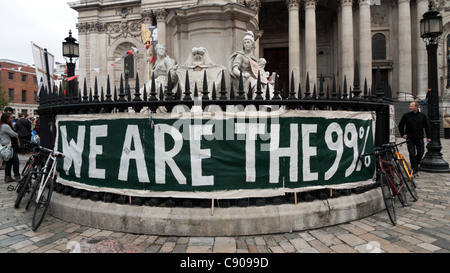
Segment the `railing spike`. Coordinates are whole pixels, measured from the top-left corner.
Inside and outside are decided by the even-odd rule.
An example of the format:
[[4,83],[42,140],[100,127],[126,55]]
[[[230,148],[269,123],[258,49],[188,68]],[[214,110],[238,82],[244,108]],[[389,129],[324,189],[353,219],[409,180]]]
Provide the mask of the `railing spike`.
[[105,101],[107,102],[111,102],[112,101],[111,98],[112,97],[111,92],[110,81],[110,77],[108,74],[107,79],[107,84],[106,93],[106,97]]
[[202,95],[202,100],[209,100],[209,95],[207,79],[206,70],[204,70],[203,77],[202,91],[203,97]]
[[305,91],[305,95],[304,99],[306,100],[311,99],[310,85],[309,76],[309,72],[307,72],[306,80],[305,89],[306,89]]
[[226,87],[225,78],[225,74],[224,70],[222,70],[221,77],[221,85],[220,92],[218,93],[222,94],[220,96],[220,100],[227,100],[227,98],[226,93],[227,95]]
[[133,101],[142,101],[142,99],[140,97],[141,93],[140,95],[140,90],[139,77],[138,73],[136,73],[136,77],[135,92]]

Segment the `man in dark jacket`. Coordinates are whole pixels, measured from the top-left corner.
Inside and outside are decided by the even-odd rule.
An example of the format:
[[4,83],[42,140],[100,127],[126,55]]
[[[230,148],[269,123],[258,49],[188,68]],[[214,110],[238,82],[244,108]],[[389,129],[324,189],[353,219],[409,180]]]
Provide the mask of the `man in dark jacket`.
[[419,104],[416,102],[411,102],[409,106],[409,112],[403,115],[398,127],[399,127],[400,134],[407,142],[408,151],[410,156],[410,161],[412,169],[414,174],[418,174],[418,168],[424,154],[424,136],[423,131],[425,131],[427,138],[427,142],[431,141],[430,140],[430,126],[426,115],[420,112],[419,111]]
[[18,134],[20,140],[20,144],[22,153],[26,153],[27,152],[28,142],[24,142],[26,141],[30,141],[31,139],[31,123],[29,119],[25,118],[23,113],[19,113],[19,118],[16,122],[15,129]]

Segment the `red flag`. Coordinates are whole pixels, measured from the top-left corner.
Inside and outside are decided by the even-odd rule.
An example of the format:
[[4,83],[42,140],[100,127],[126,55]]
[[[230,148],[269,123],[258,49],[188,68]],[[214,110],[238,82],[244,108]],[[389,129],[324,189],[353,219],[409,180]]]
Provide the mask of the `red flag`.
[[68,81],[71,81],[77,78],[79,75],[74,75],[76,76],[68,77]]
[[156,60],[155,57],[153,57],[150,63],[152,63]]

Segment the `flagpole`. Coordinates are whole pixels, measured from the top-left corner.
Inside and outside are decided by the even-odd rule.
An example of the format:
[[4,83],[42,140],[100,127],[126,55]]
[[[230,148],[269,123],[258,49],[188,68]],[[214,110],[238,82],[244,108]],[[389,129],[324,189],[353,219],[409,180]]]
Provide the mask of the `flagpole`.
[[51,81],[49,67],[48,58],[48,54],[47,49],[44,49],[44,57],[47,75],[48,86],[47,90],[47,94],[49,94],[51,91],[52,86],[51,85]]
[[147,51],[147,64],[148,78],[147,78],[149,83],[150,79],[151,81],[150,76],[150,52],[151,46],[148,42],[146,45],[149,45],[149,49]]

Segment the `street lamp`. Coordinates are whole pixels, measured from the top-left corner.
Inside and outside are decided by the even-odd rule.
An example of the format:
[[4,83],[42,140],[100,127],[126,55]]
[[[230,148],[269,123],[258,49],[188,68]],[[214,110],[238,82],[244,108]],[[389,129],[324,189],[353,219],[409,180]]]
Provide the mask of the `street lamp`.
[[[63,56],[64,56],[66,60],[67,70],[67,76],[70,77],[75,76],[75,72],[76,60],[79,57],[79,44],[78,44],[76,39],[72,37],[72,33],[70,29],[69,31],[69,36],[64,39],[66,40],[62,42],[62,48]],[[70,94],[74,93],[72,91],[74,86],[70,80],[68,83],[69,91],[70,89],[69,94]],[[72,60],[73,57],[75,60]]]
[[428,87],[429,91],[428,102],[428,111],[430,122],[431,136],[431,140],[427,145],[427,152],[420,164],[420,170],[430,172],[450,172],[449,164],[442,158],[440,136],[439,98],[438,82],[437,59],[438,38],[443,32],[443,27],[442,16],[440,16],[439,12],[433,9],[433,2],[430,1],[429,6],[429,10],[423,14],[423,19],[420,20],[420,34],[426,44],[428,59]]

